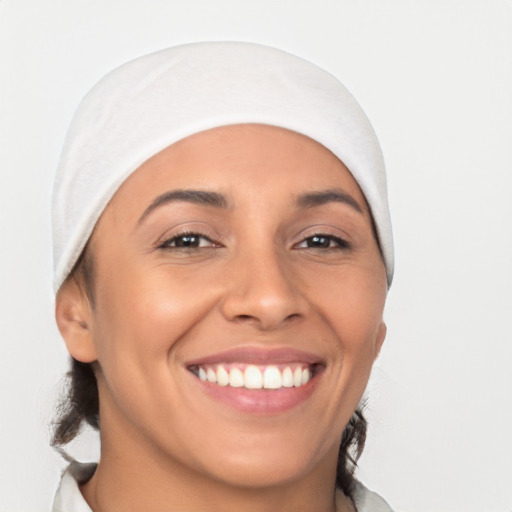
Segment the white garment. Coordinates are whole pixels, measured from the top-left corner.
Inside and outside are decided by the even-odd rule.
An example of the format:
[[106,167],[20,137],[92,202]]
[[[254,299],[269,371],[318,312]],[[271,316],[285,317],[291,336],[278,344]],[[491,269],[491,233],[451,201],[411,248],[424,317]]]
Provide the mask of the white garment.
[[[53,504],[52,512],[92,512],[92,509],[88,506],[79,489],[78,482],[86,482],[92,475],[96,467],[95,463],[85,463],[73,462],[64,473]],[[359,482],[357,482],[353,496],[357,512],[393,512],[389,505],[377,494],[369,490]]]

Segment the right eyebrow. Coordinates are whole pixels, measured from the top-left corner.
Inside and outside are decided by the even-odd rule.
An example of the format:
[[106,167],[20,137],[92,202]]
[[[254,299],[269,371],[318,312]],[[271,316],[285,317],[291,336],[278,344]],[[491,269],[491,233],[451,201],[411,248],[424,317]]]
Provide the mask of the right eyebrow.
[[156,209],[171,202],[186,202],[206,206],[210,206],[224,209],[228,207],[228,202],[225,196],[215,192],[200,190],[178,189],[176,190],[168,191],[156,197],[144,211],[138,220],[139,224],[151,213]]

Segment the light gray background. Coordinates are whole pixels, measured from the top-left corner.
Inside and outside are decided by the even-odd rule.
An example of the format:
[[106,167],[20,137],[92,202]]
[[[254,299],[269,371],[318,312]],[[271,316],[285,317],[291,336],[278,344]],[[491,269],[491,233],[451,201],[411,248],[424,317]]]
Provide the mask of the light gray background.
[[[48,447],[49,427],[61,377],[66,368],[66,353],[54,324],[51,284],[50,203],[52,179],[65,133],[75,107],[86,91],[109,69],[136,56],[179,43],[201,40],[235,39],[268,43],[308,58],[336,74],[363,104],[379,135],[387,162],[397,255],[397,272],[387,306],[388,337],[369,386],[370,435],[358,477],[389,500],[398,511],[423,512],[512,511],[512,200],[512,2],[508,0],[160,0],[2,0],[0,6],[1,104],[0,275],[1,353],[0,510],[4,512],[48,511],[64,462]],[[87,439],[71,449],[76,456],[89,457],[98,449]]]

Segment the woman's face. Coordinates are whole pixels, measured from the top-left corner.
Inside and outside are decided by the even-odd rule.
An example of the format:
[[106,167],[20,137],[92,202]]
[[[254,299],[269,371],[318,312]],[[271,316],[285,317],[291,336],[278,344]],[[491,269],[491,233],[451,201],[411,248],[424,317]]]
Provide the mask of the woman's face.
[[174,467],[233,484],[256,486],[291,481],[312,474],[333,475],[341,433],[363,394],[372,364],[386,335],[382,317],[387,289],[385,271],[373,231],[369,210],[360,189],[343,164],[324,147],[302,135],[282,129],[260,125],[239,125],[204,131],[171,146],[147,161],[123,184],[102,215],[90,243],[94,265],[94,307],[90,309],[87,323],[94,357],[98,359],[103,444],[126,452],[144,446],[143,452]]

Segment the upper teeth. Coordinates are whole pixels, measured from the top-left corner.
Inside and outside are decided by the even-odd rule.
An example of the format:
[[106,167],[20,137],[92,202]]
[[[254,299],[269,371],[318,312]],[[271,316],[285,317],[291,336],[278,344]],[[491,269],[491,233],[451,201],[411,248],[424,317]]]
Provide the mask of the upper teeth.
[[303,386],[311,379],[312,373],[309,365],[303,365],[299,364],[287,366],[280,368],[275,365],[262,366],[250,365],[229,365],[219,364],[214,366],[198,366],[194,372],[201,380],[216,383],[221,386],[242,387],[249,389],[279,389],[283,387],[289,388]]

